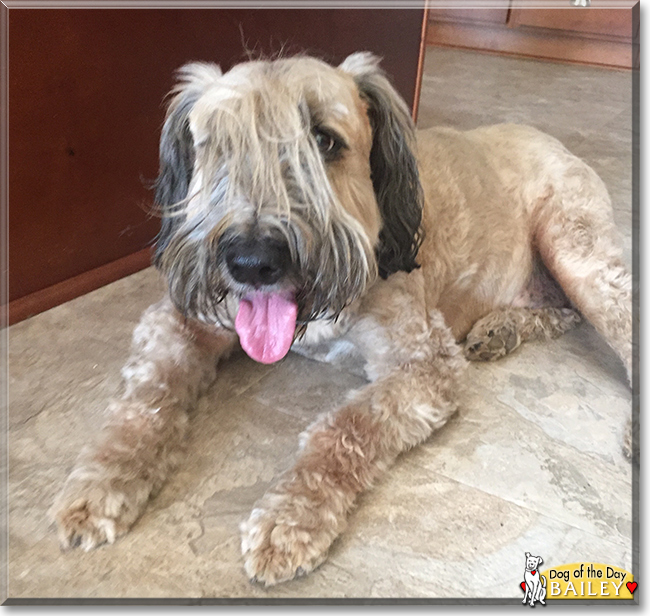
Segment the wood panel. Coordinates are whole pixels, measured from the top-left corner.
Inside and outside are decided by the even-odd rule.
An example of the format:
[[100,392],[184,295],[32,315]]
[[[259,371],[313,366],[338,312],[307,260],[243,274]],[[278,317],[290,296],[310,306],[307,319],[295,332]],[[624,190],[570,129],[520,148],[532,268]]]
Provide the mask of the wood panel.
[[149,247],[160,224],[145,213],[152,197],[148,187],[157,174],[157,141],[164,117],[163,99],[173,84],[173,70],[191,60],[215,60],[225,69],[245,59],[244,44],[255,54],[310,52],[336,64],[353,51],[370,50],[384,58],[383,65],[410,106],[414,103],[424,10],[229,10],[126,10],[10,9],[9,14],[9,299],[20,300],[22,317],[44,309],[68,294],[40,292],[74,278],[77,291],[87,291],[109,280],[92,272],[117,260],[126,259],[114,272],[121,274],[142,267],[142,258],[127,258]]
[[466,9],[471,14],[459,20],[450,19],[457,9],[437,10],[448,14],[448,18],[430,20],[427,35],[427,44],[525,56],[559,61],[581,63],[620,68],[638,67],[638,54],[634,55],[633,34],[638,37],[638,19],[633,28],[632,2],[624,1],[621,9],[590,8],[572,7],[552,9],[521,8],[523,2],[512,4],[507,23],[500,24],[485,18],[470,19],[472,12],[480,13],[485,9]]
[[476,8],[470,9],[429,9],[429,21],[456,22],[465,22],[481,24],[494,24],[505,25],[508,19],[509,8],[484,9]]
[[551,30],[556,34],[562,32],[572,36],[579,36],[625,42],[632,42],[632,11],[628,9],[612,9],[598,8],[598,3],[594,1],[590,9],[537,9],[513,8],[508,23],[511,27],[541,28]]

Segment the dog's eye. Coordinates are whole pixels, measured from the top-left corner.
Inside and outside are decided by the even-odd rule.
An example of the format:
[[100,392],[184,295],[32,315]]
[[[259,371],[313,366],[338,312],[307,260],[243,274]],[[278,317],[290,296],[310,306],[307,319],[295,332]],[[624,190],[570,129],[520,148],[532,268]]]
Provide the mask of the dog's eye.
[[321,152],[326,153],[331,151],[335,148],[336,144],[334,139],[329,135],[325,133],[321,132],[317,132],[315,136],[317,144]]
[[339,157],[341,151],[345,146],[343,142],[336,136],[327,131],[316,127],[313,131],[315,140],[321,154],[325,160],[330,161],[334,160]]

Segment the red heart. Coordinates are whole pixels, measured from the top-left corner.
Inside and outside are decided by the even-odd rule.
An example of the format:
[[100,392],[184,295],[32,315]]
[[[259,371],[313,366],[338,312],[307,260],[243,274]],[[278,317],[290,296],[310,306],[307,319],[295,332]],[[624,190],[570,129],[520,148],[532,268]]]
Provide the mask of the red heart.
[[635,591],[638,585],[636,582],[629,582],[625,584],[632,595]]
[[534,570],[531,572],[533,576],[536,574],[536,570]]
[[520,585],[522,589],[523,590],[525,591],[526,590],[526,586],[525,582],[521,582]]

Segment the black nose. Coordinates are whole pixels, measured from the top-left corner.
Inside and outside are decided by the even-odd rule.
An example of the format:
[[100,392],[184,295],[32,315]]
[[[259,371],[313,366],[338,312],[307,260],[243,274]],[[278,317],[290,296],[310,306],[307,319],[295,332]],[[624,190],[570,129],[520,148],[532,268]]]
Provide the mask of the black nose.
[[238,282],[251,285],[256,287],[275,284],[287,273],[291,261],[289,249],[286,243],[272,238],[262,238],[238,237],[230,242],[225,254],[226,264],[231,275]]

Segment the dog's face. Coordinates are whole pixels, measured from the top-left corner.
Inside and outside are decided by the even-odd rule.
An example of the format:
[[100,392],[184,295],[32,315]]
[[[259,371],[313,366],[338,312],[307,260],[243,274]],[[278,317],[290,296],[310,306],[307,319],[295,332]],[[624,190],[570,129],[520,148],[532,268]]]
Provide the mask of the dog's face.
[[538,569],[539,565],[543,563],[543,559],[541,557],[533,556],[529,553],[526,553],[526,570],[531,571]]
[[407,108],[378,67],[377,59],[369,54],[353,54],[338,68],[309,57],[243,63],[223,75],[216,65],[192,64],[181,69],[181,80],[174,92],[161,138],[161,171],[156,186],[156,199],[164,218],[156,249],[155,263],[168,277],[170,295],[177,308],[187,316],[235,327],[245,350],[257,361],[275,362],[287,353],[295,335],[297,324],[321,317],[333,317],[361,294],[378,273],[384,277],[398,270],[412,270],[419,245],[422,198],[413,151],[413,128]]

